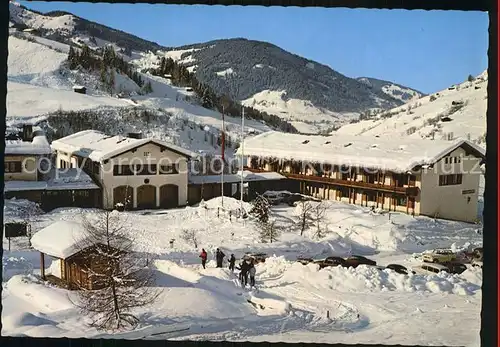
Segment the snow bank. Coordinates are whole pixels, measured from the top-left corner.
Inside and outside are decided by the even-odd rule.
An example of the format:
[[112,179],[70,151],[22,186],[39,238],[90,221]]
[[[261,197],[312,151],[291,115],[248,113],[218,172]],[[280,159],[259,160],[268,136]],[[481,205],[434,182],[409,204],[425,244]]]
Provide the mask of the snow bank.
[[285,315],[289,313],[291,308],[290,304],[284,300],[269,297],[265,297],[266,294],[262,293],[252,293],[249,300],[253,303],[261,307],[261,310],[259,310],[259,315]]
[[483,273],[481,268],[477,267],[469,267],[468,269],[461,274],[460,273],[460,277],[469,282],[474,284],[478,286],[482,286],[483,280]]
[[211,269],[211,274],[202,274],[192,269],[182,267],[170,261],[159,260],[155,262],[155,266],[158,271],[157,284],[162,290],[160,297],[152,306],[151,319],[174,317],[178,320],[188,319],[192,321],[199,320],[238,318],[244,317],[254,313],[252,308],[241,295],[237,295],[238,290],[232,281],[211,276],[227,272],[226,269]]
[[428,276],[412,275],[402,275],[387,269],[381,270],[375,267],[362,265],[355,268],[332,267],[319,270],[318,265],[314,264],[303,265],[299,263],[287,263],[283,257],[267,258],[265,263],[258,265],[257,272],[259,280],[277,279],[278,283],[300,283],[306,287],[310,286],[322,290],[334,290],[342,292],[384,292],[388,291],[411,292],[421,292],[444,293],[462,295],[474,295],[480,288],[477,280],[470,280],[458,275],[440,274]]
[[[330,267],[320,270],[316,264],[303,265],[299,263],[294,263],[286,268],[278,282],[283,283],[291,283],[296,282],[304,285],[323,290],[334,290],[342,292],[372,292],[376,291],[381,292],[391,291],[408,292],[421,292],[444,293],[462,295],[474,295],[480,288],[477,284],[469,282],[463,278],[457,275],[452,275],[444,273],[440,274],[427,276],[413,275],[402,275],[387,269],[381,270],[375,267],[361,265],[356,268]],[[271,268],[277,265],[271,264]]]
[[[205,206],[210,209],[217,209],[218,207],[223,208],[227,210],[236,210],[241,208],[242,204],[240,200],[230,197],[225,197],[227,196],[223,197],[218,197],[205,201]],[[243,201],[243,206],[245,210],[249,211],[250,210],[252,206],[250,203],[244,202]]]
[[2,326],[10,328],[23,326],[24,327],[29,326],[33,326],[56,325],[56,322],[46,318],[38,316],[28,312],[19,312],[2,318]]
[[74,308],[73,304],[69,301],[66,290],[45,285],[41,280],[31,275],[15,275],[6,284],[5,289],[9,294],[14,295],[25,300],[28,300],[42,312],[55,312]]

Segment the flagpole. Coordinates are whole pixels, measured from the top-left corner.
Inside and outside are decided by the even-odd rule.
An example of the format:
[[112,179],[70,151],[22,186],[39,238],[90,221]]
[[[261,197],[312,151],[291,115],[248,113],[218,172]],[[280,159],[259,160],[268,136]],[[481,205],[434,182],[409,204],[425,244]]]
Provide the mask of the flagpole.
[[225,136],[224,115],[225,109],[224,111],[224,106],[222,106],[222,131],[221,150],[222,160],[221,181],[221,204],[223,208],[224,206],[224,174],[225,162],[224,158]]
[[243,194],[244,188],[244,178],[243,174],[244,166],[244,107],[242,107],[242,113],[241,134],[241,182],[240,195],[241,205],[242,211],[243,209],[243,198],[244,192]]

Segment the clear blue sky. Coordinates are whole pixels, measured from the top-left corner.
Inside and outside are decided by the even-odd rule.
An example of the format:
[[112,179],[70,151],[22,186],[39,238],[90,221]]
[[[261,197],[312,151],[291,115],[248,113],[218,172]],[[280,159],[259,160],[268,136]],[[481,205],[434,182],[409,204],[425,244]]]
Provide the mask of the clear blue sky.
[[67,11],[84,18],[137,35],[165,46],[177,46],[223,38],[242,37],[270,42],[298,55],[320,62],[350,77],[368,76],[391,81],[429,93],[446,88],[452,84],[464,81],[469,74],[477,75],[487,68],[488,32],[489,21],[487,12],[383,10],[332,8],[296,8],[270,7],[153,5],[149,4],[106,4],[51,2],[30,2],[22,1],[22,5],[44,12],[57,9]]

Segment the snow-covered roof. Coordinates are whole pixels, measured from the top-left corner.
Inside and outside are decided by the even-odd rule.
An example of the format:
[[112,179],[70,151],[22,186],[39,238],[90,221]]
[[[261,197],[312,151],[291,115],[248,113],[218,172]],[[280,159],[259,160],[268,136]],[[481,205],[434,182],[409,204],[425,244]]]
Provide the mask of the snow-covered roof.
[[51,172],[50,177],[47,182],[47,190],[73,190],[100,189],[100,187],[94,182],[90,176],[86,174],[83,170],[76,168],[71,168],[67,169],[56,169]]
[[[246,182],[254,181],[275,180],[285,179],[286,178],[278,173],[274,172],[255,173],[245,170],[243,172],[243,181]],[[189,178],[189,184],[200,184],[221,183],[221,175],[190,175]],[[237,183],[241,182],[241,171],[239,171],[235,174],[224,174],[224,183]]]
[[86,157],[94,161],[101,162],[120,154],[148,143],[153,143],[167,148],[172,151],[187,157],[197,157],[196,153],[190,151],[169,143],[159,140],[151,138],[137,139],[125,137],[120,135],[114,136],[110,136],[95,130],[84,130],[57,140],[52,142],[52,149],[59,151],[68,152],[82,157]]
[[76,168],[71,168],[69,169],[55,169],[50,172],[46,181],[23,181],[19,180],[9,181],[5,181],[5,192],[14,191],[50,190],[77,190],[100,189],[86,173]]
[[63,259],[67,258],[79,251],[79,243],[84,241],[87,237],[84,227],[81,223],[66,221],[58,221],[36,232],[31,238],[31,243],[33,248],[45,254]]
[[40,134],[33,137],[32,142],[17,140],[6,140],[5,151],[5,155],[47,155],[53,153],[45,135]]
[[75,85],[74,84],[73,89],[85,89],[83,88],[87,89],[85,88],[87,87],[79,85]]
[[[419,165],[427,165],[432,164],[450,152],[462,146],[466,145],[475,150],[479,156],[484,158],[485,153],[484,149],[469,141],[465,140],[450,141],[401,138],[380,138],[372,136],[358,135],[334,135],[328,136],[291,134],[271,131],[246,139],[244,149],[244,155],[321,163],[378,169],[399,172],[406,172]],[[236,153],[241,155],[241,146]]]

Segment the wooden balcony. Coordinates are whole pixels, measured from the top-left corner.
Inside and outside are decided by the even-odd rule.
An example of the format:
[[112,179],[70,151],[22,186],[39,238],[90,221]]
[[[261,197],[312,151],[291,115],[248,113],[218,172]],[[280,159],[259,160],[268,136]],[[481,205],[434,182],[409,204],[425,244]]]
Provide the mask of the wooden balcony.
[[332,184],[352,188],[365,189],[370,190],[374,190],[382,192],[398,194],[403,194],[407,196],[414,197],[418,195],[419,187],[401,187],[379,184],[345,180],[329,178],[320,176],[298,174],[284,173],[280,173],[288,178],[293,179],[306,181],[319,183]]

